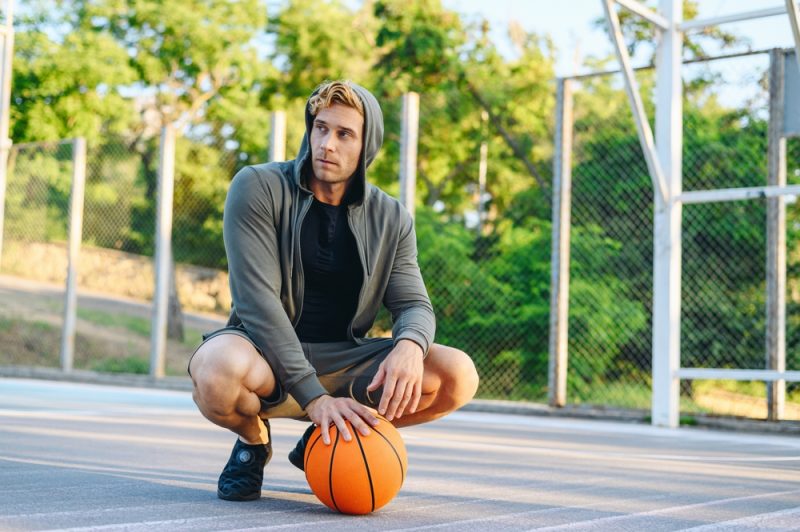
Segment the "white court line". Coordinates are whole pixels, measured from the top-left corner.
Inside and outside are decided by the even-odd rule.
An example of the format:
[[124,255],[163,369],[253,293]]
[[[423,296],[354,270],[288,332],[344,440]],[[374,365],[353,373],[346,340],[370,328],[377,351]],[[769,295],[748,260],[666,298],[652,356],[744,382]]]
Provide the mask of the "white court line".
[[726,504],[787,495],[800,494],[800,490],[788,490],[790,491],[776,492],[714,500],[709,502],[670,507],[650,511],[585,520],[575,523],[554,526],[530,529],[529,532],[534,530],[541,531],[568,530],[593,529],[599,527],[607,529],[613,524],[649,516],[668,514],[690,510],[702,509]]
[[[707,455],[671,454],[638,452],[632,449],[620,450],[591,450],[571,449],[546,445],[541,440],[534,443],[515,439],[500,440],[490,436],[483,436],[471,435],[468,442],[463,438],[459,439],[448,433],[441,433],[431,432],[426,434],[409,435],[403,434],[404,439],[413,443],[419,439],[420,445],[431,446],[440,446],[445,443],[452,448],[481,450],[514,451],[537,454],[550,454],[580,458],[592,458],[603,457],[657,461],[730,462],[793,462],[800,461],[800,455],[779,456],[751,455],[745,456],[723,455]],[[737,454],[743,453],[739,450]]]
[[480,412],[457,411],[436,422],[446,424],[460,421],[478,425],[504,425],[518,427],[522,426],[534,429],[554,429],[592,433],[603,433],[617,436],[623,434],[657,438],[668,438],[689,441],[707,441],[746,444],[762,447],[767,444],[800,449],[800,439],[793,435],[760,433],[756,434],[684,427],[672,428],[658,427],[650,425],[598,419],[590,419],[512,414],[492,414]]
[[[84,527],[64,528],[49,529],[42,532],[91,532],[113,530],[117,530],[134,531],[138,530],[145,531],[151,531],[155,526],[164,525],[170,525],[174,526],[183,525],[198,524],[209,521],[217,521],[222,519],[242,517],[242,512],[240,511],[235,513],[221,514],[205,517],[197,517],[191,518],[147,521],[143,521],[126,523],[117,523],[105,525],[97,525]],[[253,513],[253,517],[259,517],[272,514],[285,514],[308,510],[308,506],[286,510],[266,511],[257,515]]]
[[765,529],[776,532],[781,531],[800,530],[800,507],[796,507],[779,511],[755,515],[743,518],[695,527],[683,530],[686,532],[708,532],[739,531],[745,528],[750,529]]
[[230,444],[221,442],[215,443],[206,442],[193,438],[167,438],[159,436],[150,437],[127,434],[114,434],[75,430],[40,427],[27,427],[17,426],[15,427],[3,427],[2,432],[61,438],[68,438],[88,440],[95,442],[101,441],[146,444],[151,444],[156,448],[166,445],[172,445],[180,447],[213,448],[229,448]]
[[[156,467],[135,469],[123,467],[113,467],[76,462],[72,463],[64,461],[19,458],[7,456],[0,456],[0,463],[4,461],[9,462],[54,467],[66,469],[72,469],[85,472],[90,472],[103,473],[127,476],[132,475],[142,475],[147,476],[147,479],[152,480],[150,476],[162,475],[166,474],[161,467]],[[204,480],[208,477],[198,473],[194,474],[180,473],[182,477],[191,479]]]
[[685,455],[643,454],[638,456],[645,458],[650,458],[658,460],[677,461],[717,462],[791,462],[800,461],[800,455],[790,456],[740,456],[701,456]]
[[[224,532],[254,532],[258,530],[277,530],[283,528],[304,528],[320,524],[341,521],[341,518],[321,521],[294,523],[287,523],[282,525],[260,526],[253,528],[229,528]],[[508,502],[508,499],[489,499],[482,497],[476,497],[465,501],[449,502],[419,506],[414,506],[413,511],[428,510],[434,508],[459,506],[476,502],[486,502],[499,501]],[[577,493],[596,489],[603,479],[598,476],[592,485],[562,491],[562,493]],[[527,510],[521,514],[540,513],[545,513],[564,509],[560,506],[555,508],[541,508],[534,510]],[[403,512],[407,512],[408,508],[385,509],[381,509],[381,515]],[[443,526],[448,526],[452,523],[425,525],[420,528],[435,528]],[[413,528],[388,528],[387,531],[399,532],[405,530],[417,530]],[[643,500],[655,498],[663,498],[667,495],[655,495],[636,500]],[[428,496],[424,494],[404,498],[405,500]],[[492,518],[481,518],[479,519],[472,519],[469,521],[484,521]],[[470,491],[485,491],[485,486]],[[530,485],[541,484],[537,480]],[[598,502],[597,506],[606,502]],[[460,497],[464,492],[459,492]]]
[[171,502],[161,502],[152,504],[135,506],[107,507],[89,510],[85,509],[64,511],[44,512],[40,512],[21,514],[3,514],[0,519],[7,520],[15,519],[48,518],[79,516],[84,517],[90,513],[94,516],[105,514],[116,514],[125,511],[137,511],[151,509],[163,509],[167,507],[186,506],[194,507],[197,504],[193,502]]
[[[530,515],[538,515],[562,512],[568,510],[582,510],[604,505],[609,504],[609,501],[604,500],[598,502],[581,506],[558,506],[547,508],[539,508],[532,510],[507,514],[502,514],[484,517],[439,523],[431,525],[423,525],[411,528],[389,529],[393,532],[406,532],[439,528],[484,522],[490,522]],[[642,501],[664,499],[669,495],[659,494],[635,499],[635,501]]]
[[[138,522],[131,522],[64,529],[54,529],[50,532],[89,532],[105,530],[148,531],[157,526],[199,525],[211,519],[223,519],[231,517],[242,517],[241,512],[234,514],[226,514],[209,517],[183,518],[165,520]],[[310,522],[288,523],[270,526],[262,524],[256,527],[248,528],[238,527],[226,530],[240,532],[300,528],[306,528],[326,523],[341,522],[343,516],[333,513],[331,518]],[[425,510],[442,506],[450,507],[481,501],[503,500],[497,499],[474,498],[466,501],[452,502],[418,506],[414,506],[413,511]],[[578,493],[596,489],[602,482],[603,478],[597,477],[590,486],[583,486],[561,491],[568,493]],[[271,514],[276,514],[306,511],[311,507],[317,508],[317,503],[312,503],[305,507],[295,509],[267,512]],[[410,511],[406,506],[392,509],[383,509],[380,515],[384,515]],[[536,509],[537,514],[563,510],[563,507]],[[426,497],[425,493],[417,496],[403,497],[406,501],[413,498]],[[636,500],[667,497],[663,495],[658,495]],[[607,501],[597,502],[596,505],[607,504]],[[540,480],[529,484],[541,484]],[[298,502],[305,502],[299,499],[292,499]],[[473,491],[486,489],[482,487]]]
[[128,412],[107,412],[83,410],[79,411],[57,411],[53,410],[41,411],[14,410],[0,408],[0,418],[32,420],[47,420],[95,423],[104,424],[162,426],[167,427],[209,429],[219,431],[219,428],[202,418],[198,410],[197,415],[188,416],[183,411],[177,420],[168,418],[169,413],[160,409],[152,411],[152,417],[139,409],[132,409]]
[[134,386],[120,386],[104,384],[22,378],[12,377],[3,379],[5,391],[16,387],[16,391],[39,391],[44,389],[49,391],[54,388],[59,389],[79,390],[87,388],[93,391],[108,392],[117,397],[126,396],[132,397],[139,396],[173,398],[188,398],[188,404],[193,405],[189,391],[166,389],[162,388],[145,388]]
[[[638,465],[644,465],[652,470],[675,471],[675,465],[680,463],[679,459],[666,460],[643,454],[621,451],[596,451],[547,447],[538,445],[532,446],[461,441],[443,437],[431,437],[423,444],[427,447],[450,450],[481,451],[498,452],[508,460],[512,455],[554,457],[594,462],[602,460],[608,463],[616,463],[628,468]],[[765,470],[747,466],[746,462],[759,462],[756,456],[742,464],[738,464],[733,460],[726,464],[726,460],[711,461],[704,463],[701,458],[689,461],[696,472],[702,468],[703,473],[729,476],[735,474],[749,478],[764,478]],[[797,481],[797,473],[791,470],[775,469],[768,472],[770,480]],[[800,457],[790,456],[780,461],[797,462]],[[408,445],[413,453],[414,445]],[[776,461],[770,458],[770,462]]]

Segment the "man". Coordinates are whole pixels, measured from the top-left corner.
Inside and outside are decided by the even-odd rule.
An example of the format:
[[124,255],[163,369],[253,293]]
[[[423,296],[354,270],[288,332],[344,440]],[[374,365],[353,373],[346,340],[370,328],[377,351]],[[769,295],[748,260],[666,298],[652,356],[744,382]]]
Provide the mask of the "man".
[[[189,363],[194,399],[205,418],[239,435],[218,483],[218,497],[227,500],[252,500],[260,498],[264,467],[273,455],[268,418],[285,417],[309,420],[313,423],[289,454],[290,461],[302,470],[305,445],[314,426],[336,426],[348,442],[352,437],[344,421],[365,436],[377,421],[373,408],[398,427],[431,421],[452,412],[472,399],[479,379],[470,357],[456,349],[432,343],[435,327],[434,313],[419,271],[412,218],[399,202],[366,182],[366,170],[383,143],[383,118],[377,101],[369,91],[351,82],[337,81],[320,85],[308,100],[305,113],[306,133],[296,160],[246,167],[234,177],[226,200],[223,227],[233,305],[227,326],[206,336]],[[365,338],[382,303],[391,311],[393,321],[392,338]],[[324,444],[331,444],[328,430],[322,430]]]

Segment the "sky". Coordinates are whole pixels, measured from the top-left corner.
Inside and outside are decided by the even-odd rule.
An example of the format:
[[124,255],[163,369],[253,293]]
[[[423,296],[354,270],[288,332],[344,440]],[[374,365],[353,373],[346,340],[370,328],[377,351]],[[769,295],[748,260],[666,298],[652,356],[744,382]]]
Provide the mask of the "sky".
[[[589,71],[581,66],[586,56],[604,57],[612,54],[613,50],[608,36],[600,29],[594,27],[593,21],[604,16],[601,0],[442,0],[446,7],[466,15],[476,15],[488,19],[495,41],[501,49],[510,49],[506,35],[509,22],[515,20],[526,30],[551,36],[557,48],[556,74],[561,77]],[[725,24],[724,29],[750,38],[752,49],[794,46],[788,15],[783,15],[750,21]],[[783,6],[784,0],[698,0],[699,18],[707,18]]]

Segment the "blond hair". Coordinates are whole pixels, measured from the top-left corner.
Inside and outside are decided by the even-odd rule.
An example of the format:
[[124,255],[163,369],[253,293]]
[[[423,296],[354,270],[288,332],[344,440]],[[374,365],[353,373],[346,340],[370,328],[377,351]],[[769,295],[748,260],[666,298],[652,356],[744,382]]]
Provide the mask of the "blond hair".
[[344,105],[355,109],[364,117],[364,110],[361,100],[352,87],[349,81],[343,80],[325,82],[319,86],[315,93],[309,100],[308,104],[310,113],[315,116],[321,110],[330,107],[336,103]]

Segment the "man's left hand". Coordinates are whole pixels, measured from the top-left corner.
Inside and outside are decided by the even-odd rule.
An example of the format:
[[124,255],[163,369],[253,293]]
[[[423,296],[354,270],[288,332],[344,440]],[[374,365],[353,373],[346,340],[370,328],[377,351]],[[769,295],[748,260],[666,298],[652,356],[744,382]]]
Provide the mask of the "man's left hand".
[[370,393],[383,385],[383,391],[379,405],[378,412],[390,421],[395,418],[400,418],[406,412],[414,414],[421,398],[423,371],[423,352],[421,346],[410,340],[400,340],[379,367],[378,371],[367,389]]

